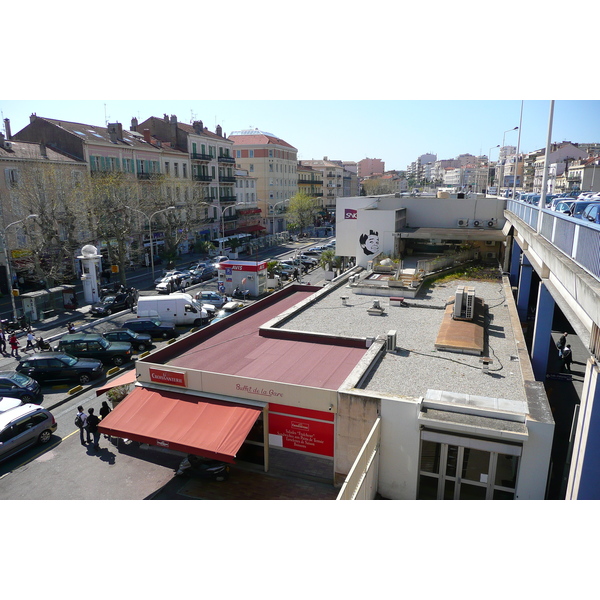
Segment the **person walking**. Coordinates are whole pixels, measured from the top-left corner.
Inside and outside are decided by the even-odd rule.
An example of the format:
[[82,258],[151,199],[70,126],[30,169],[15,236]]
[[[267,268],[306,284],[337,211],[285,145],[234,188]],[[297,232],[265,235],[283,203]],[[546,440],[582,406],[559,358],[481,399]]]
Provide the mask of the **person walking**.
[[87,421],[88,443],[90,443],[89,437],[90,433],[93,437],[94,449],[96,451],[100,450],[99,444],[99,440],[100,432],[98,426],[100,420],[94,413],[94,409],[89,407],[88,412]]
[[567,344],[565,348],[563,348],[562,353],[562,366],[561,370],[566,369],[569,373],[571,372],[572,352],[570,344]]
[[25,348],[25,352],[31,349],[35,350],[35,337],[31,329],[32,328],[29,328],[27,334],[27,343]]
[[14,357],[18,359],[20,358],[18,353],[19,343],[16,335],[13,331],[9,339],[9,344],[11,347],[11,357]]
[[74,323],[69,322],[67,325],[68,334],[72,334],[75,333],[75,328],[73,324]]
[[2,355],[6,354],[6,335],[3,329],[1,327],[0,330],[0,352]]
[[[75,425],[79,428],[80,432],[80,441],[83,446],[87,443],[84,439],[84,431],[88,432],[86,428],[87,422],[87,416],[84,412],[83,406],[78,406],[77,409],[78,411],[75,420]],[[89,442],[89,432],[87,435]]]
[[565,347],[566,345],[566,341],[568,334],[567,332],[564,332],[562,336],[560,337],[558,342],[557,344],[557,348],[559,352],[559,357],[562,356],[562,351]]

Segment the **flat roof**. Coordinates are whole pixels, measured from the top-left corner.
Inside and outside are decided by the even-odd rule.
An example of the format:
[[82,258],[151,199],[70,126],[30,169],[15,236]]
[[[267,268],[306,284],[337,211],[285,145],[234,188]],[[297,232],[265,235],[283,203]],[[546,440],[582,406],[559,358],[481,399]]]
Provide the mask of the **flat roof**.
[[[367,352],[366,346],[360,347],[350,345],[342,340],[328,340],[321,336],[313,340],[309,336],[291,337],[287,334],[277,338],[277,331],[271,331],[269,336],[261,335],[260,327],[314,294],[317,288],[300,288],[270,304],[255,314],[248,310],[246,318],[238,320],[233,317],[243,317],[245,309],[225,319],[229,325],[220,331],[216,328],[214,334],[168,361],[170,366],[305,386],[333,390],[338,389]],[[210,335],[210,326],[203,331]]]
[[[339,335],[378,338],[393,330],[397,332],[397,349],[393,352],[386,352],[381,361],[376,364],[363,384],[364,389],[397,396],[425,397],[428,390],[442,390],[459,394],[467,393],[476,396],[526,401],[526,393],[517,356],[518,352],[507,302],[513,302],[513,298],[506,298],[502,281],[494,282],[464,279],[423,285],[416,298],[405,298],[406,306],[391,306],[389,297],[377,294],[371,287],[354,288],[349,285],[344,285],[323,296],[315,304],[286,321],[283,328]],[[488,372],[482,370],[481,356],[436,349],[435,345],[449,298],[453,297],[459,284],[474,287],[476,297],[481,298],[488,308],[484,355],[492,359]],[[371,315],[367,311],[377,299],[384,310],[384,315]],[[400,288],[393,296],[402,296]],[[366,293],[353,293],[359,288]],[[347,296],[345,306],[341,296]]]

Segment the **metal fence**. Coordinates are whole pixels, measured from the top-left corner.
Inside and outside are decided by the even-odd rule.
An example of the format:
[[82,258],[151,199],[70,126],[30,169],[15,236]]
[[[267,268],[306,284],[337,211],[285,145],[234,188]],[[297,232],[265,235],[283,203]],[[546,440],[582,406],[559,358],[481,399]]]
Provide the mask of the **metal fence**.
[[[578,218],[574,218],[564,214],[545,209],[542,209],[539,232],[540,235],[551,243],[559,250],[596,278],[600,280],[600,226]],[[538,230],[539,207],[514,200],[508,199],[506,209],[514,214],[530,226],[533,230]]]

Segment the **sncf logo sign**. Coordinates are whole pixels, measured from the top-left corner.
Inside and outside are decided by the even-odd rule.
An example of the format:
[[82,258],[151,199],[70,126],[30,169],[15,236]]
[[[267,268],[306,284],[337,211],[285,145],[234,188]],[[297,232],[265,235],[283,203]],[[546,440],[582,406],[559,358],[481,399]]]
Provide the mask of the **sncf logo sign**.
[[353,209],[350,209],[346,208],[345,210],[345,214],[344,218],[347,219],[357,219],[357,210]]

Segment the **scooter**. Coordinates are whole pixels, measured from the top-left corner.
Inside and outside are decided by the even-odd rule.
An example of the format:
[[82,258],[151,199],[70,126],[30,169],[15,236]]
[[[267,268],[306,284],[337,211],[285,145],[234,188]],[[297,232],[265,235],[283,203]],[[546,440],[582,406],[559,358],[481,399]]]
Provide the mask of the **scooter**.
[[188,454],[188,456],[182,460],[176,472],[176,476],[184,475],[201,477],[202,478],[213,479],[217,481],[226,481],[229,475],[229,466],[221,461],[208,459],[195,455]]
[[246,299],[248,295],[250,290],[240,290],[238,286],[232,293],[232,298],[235,298],[244,300]]

